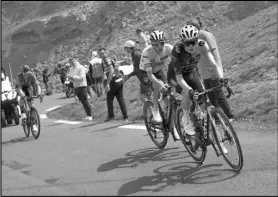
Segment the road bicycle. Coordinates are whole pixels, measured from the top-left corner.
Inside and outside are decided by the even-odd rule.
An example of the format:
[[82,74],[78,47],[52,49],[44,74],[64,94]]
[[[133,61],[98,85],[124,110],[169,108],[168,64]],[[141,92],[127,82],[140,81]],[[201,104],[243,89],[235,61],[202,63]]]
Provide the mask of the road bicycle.
[[[26,137],[29,137],[31,131],[34,138],[37,139],[40,135],[40,117],[36,109],[33,105],[34,101],[35,98],[39,98],[41,104],[43,101],[43,95],[40,95],[36,96],[29,96],[31,97],[26,96],[23,100],[23,111],[26,115],[26,119],[22,119],[22,126]],[[38,126],[37,127],[37,131],[34,131],[33,126],[34,125]]]
[[[153,121],[153,117],[152,113],[153,103],[152,101],[146,101],[144,104],[143,109],[144,121],[149,135],[151,139],[156,146],[160,148],[164,148],[166,145],[169,137],[169,133],[171,133],[174,141],[178,141],[177,140],[174,135],[173,130],[176,125],[176,112],[179,107],[181,104],[181,100],[177,99],[176,98],[172,89],[173,87],[174,86],[167,85],[167,89],[166,91],[162,93],[162,98],[158,105],[159,112],[162,118],[162,122],[161,123],[157,123]],[[169,105],[167,105],[163,107],[161,106],[160,102],[163,103],[166,98],[169,102]]]
[[[197,147],[194,148],[191,140],[190,136],[186,134],[184,125],[183,120],[184,110],[180,107],[177,111],[177,131],[184,146],[192,158],[196,161],[201,163],[205,160],[207,151],[207,146],[212,145],[218,158],[221,154],[227,163],[236,171],[240,171],[243,166],[243,155],[240,143],[236,133],[232,125],[227,117],[220,108],[214,107],[210,102],[208,98],[208,93],[218,88],[226,87],[229,94],[225,97],[230,97],[233,93],[228,84],[228,79],[224,79],[219,85],[213,88],[205,90],[204,92],[199,93],[195,91],[192,101],[192,105],[189,111],[189,117],[193,124],[193,127],[196,132],[196,139]],[[235,146],[235,150],[232,149],[225,153],[223,147],[224,145],[227,151],[227,147],[231,146]],[[198,97],[203,95],[204,100],[198,103]],[[233,162],[232,153],[235,153],[236,158]],[[200,106],[201,102],[204,102],[204,110]],[[220,153],[217,151],[220,150]]]

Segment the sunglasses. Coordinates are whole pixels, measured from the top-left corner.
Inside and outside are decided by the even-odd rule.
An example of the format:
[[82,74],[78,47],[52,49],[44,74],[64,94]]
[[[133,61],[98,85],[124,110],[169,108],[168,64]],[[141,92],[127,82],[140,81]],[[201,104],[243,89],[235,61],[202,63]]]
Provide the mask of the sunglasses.
[[152,43],[153,48],[154,47],[157,47],[164,46],[165,42],[163,41],[161,42],[156,42]]
[[197,44],[198,40],[194,40],[190,41],[183,42],[187,48],[188,47],[191,45],[194,46]]

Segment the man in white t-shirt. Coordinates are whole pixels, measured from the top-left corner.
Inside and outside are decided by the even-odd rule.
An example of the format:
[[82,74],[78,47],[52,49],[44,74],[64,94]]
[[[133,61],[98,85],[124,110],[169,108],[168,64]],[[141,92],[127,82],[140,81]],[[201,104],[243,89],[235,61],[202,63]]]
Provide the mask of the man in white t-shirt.
[[[200,18],[195,18],[197,19],[193,19],[186,22],[187,25],[192,25],[196,27],[200,32],[199,33],[199,38],[203,40],[208,44],[209,48],[210,51],[214,58],[216,63],[221,69],[222,75],[224,74],[223,72],[223,68],[222,63],[219,52],[216,40],[212,33],[204,30],[202,28],[203,24]],[[211,65],[207,62],[205,58],[201,57],[201,58],[197,65],[198,69],[198,71],[203,79],[205,88],[208,89],[212,88],[219,85],[220,83],[218,79],[216,78],[216,74],[214,70]],[[222,89],[218,89],[216,90],[208,93],[209,98],[212,104],[216,107],[221,107],[228,118],[229,118],[230,122],[234,122],[234,116],[228,101]]]
[[1,84],[2,88],[1,90],[2,92],[7,91],[8,91],[8,92],[12,90],[12,86],[10,82],[9,77],[7,76],[5,71],[4,68],[1,68]]

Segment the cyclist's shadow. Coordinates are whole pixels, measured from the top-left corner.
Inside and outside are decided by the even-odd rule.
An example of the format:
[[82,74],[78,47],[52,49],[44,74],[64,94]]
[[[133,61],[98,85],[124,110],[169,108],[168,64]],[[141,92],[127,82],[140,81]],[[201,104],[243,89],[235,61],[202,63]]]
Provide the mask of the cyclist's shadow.
[[11,139],[7,141],[3,142],[2,141],[2,146],[6,146],[7,145],[16,143],[20,142],[24,142],[32,140],[35,140],[35,138],[31,137],[19,137],[17,138]]
[[[179,156],[181,155],[176,152],[169,152],[172,150],[178,149],[178,147],[174,147],[176,148],[169,148],[163,149],[153,148],[141,149],[126,153],[125,156],[127,157],[116,159],[107,163],[105,163],[99,166],[97,170],[99,172],[103,172],[108,171],[119,168],[134,168],[143,163],[146,163],[152,161],[156,161],[171,160],[178,159],[174,156]],[[185,151],[180,151],[180,152],[184,152]],[[164,153],[167,152],[167,154]]]
[[[174,186],[177,184],[203,184],[222,181],[228,179],[232,178],[240,174],[230,169],[213,169],[209,170],[209,168],[215,167],[218,168],[223,164],[213,164],[203,165],[198,163],[192,162],[182,162],[178,163],[167,165],[160,167],[154,170],[155,175],[151,176],[145,176],[141,177],[136,180],[127,183],[121,186],[117,194],[121,196],[126,195],[130,195],[134,194],[138,192],[143,192],[147,191],[152,192],[160,192],[165,188],[169,186]],[[168,167],[172,165],[174,167]],[[201,170],[203,172],[197,172]]]

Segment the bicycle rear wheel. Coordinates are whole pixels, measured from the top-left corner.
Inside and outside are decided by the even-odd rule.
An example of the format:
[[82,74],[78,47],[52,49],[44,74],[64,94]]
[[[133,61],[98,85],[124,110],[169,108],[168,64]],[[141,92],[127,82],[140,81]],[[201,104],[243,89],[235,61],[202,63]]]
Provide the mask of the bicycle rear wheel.
[[[215,123],[215,118],[216,116],[219,120],[219,124],[212,124],[211,126],[214,139],[222,155],[230,167],[231,166],[235,171],[239,171],[242,169],[243,165],[243,155],[241,146],[239,140],[235,131],[232,125],[227,117],[222,111],[221,109],[217,108],[212,108],[211,110],[211,114]],[[223,149],[221,147],[223,146],[229,151],[225,154]]]
[[163,125],[163,123],[159,124],[154,124],[152,121],[153,117],[152,113],[153,103],[152,101],[146,101],[144,104],[143,108],[144,122],[147,129],[149,135],[154,144],[159,148],[163,148],[166,146],[169,135],[166,134],[165,129]]
[[[39,139],[38,138],[40,135],[40,119],[39,115],[37,111],[34,107],[31,107],[30,110],[30,129],[35,139]],[[37,127],[37,131],[34,131],[33,125],[36,125]]]
[[[200,163],[201,163],[205,160],[206,156],[207,150],[205,143],[203,139],[200,135],[201,134],[197,133],[197,143],[200,145],[197,150],[193,151],[192,150],[192,145],[189,137],[187,136],[185,131],[183,118],[184,114],[184,110],[182,108],[178,108],[180,109],[177,109],[177,131],[184,146],[191,157],[196,161]],[[196,129],[194,125],[194,129],[196,132]]]

